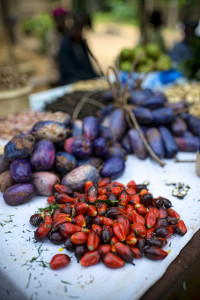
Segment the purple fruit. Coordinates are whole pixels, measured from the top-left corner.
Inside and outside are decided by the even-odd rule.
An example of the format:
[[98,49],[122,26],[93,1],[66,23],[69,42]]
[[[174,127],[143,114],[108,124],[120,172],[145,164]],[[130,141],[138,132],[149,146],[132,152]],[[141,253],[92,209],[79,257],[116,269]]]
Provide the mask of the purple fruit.
[[102,137],[103,137],[109,140],[113,139],[113,135],[110,128],[105,126],[100,125],[102,126],[100,126],[100,131],[99,135]]
[[157,90],[154,90],[153,93],[153,95],[158,97],[162,98],[164,104],[168,104],[168,99],[166,95],[162,92]]
[[104,177],[109,177],[116,178],[120,176],[124,172],[125,166],[124,159],[122,157],[116,156],[117,157],[113,157],[106,160],[103,165],[101,171],[101,176]]
[[35,192],[35,190],[33,184],[29,183],[25,183],[21,184],[17,184],[13,185],[7,189],[6,190],[3,196],[4,199],[7,204],[14,206],[23,204],[29,201],[34,196]]
[[79,120],[74,120],[72,123],[72,128],[71,126],[72,132],[72,136],[78,136],[82,135],[82,133],[83,127],[82,129],[83,124],[82,120],[77,119]]
[[178,147],[173,136],[170,131],[166,127],[162,126],[158,128],[160,129],[159,130],[164,144],[165,153],[165,157],[167,158],[171,158],[175,156],[174,155],[178,152]]
[[25,158],[29,156],[31,153],[33,149],[35,142],[35,137],[30,134],[19,134],[14,137],[6,144],[5,149],[5,157],[10,160],[21,158]]
[[178,146],[179,151],[188,152],[195,152],[199,149],[200,145],[200,139],[198,137],[194,136],[190,136],[186,137],[175,137],[175,141]]
[[112,133],[114,137],[114,140],[118,140],[118,141],[122,139],[122,138],[125,133],[127,126],[126,118],[125,113],[123,109],[116,109],[111,113],[110,128]]
[[63,140],[66,138],[68,130],[64,124],[59,122],[53,121],[40,121],[33,126],[31,130],[31,134],[37,139],[39,140],[43,139],[47,139],[53,142],[58,142]]
[[30,180],[30,179],[32,175],[32,169],[29,160],[25,159],[17,159],[13,161],[12,162],[10,166],[10,170],[12,177],[16,182],[20,183],[24,183]]
[[132,151],[132,149],[130,141],[128,134],[127,134],[122,138],[121,143],[122,147],[126,150],[127,153],[131,153]]
[[102,137],[99,137],[93,141],[93,151],[96,156],[105,158],[108,154],[108,146],[106,138]]
[[97,168],[97,169],[103,164],[103,160],[99,157],[91,156],[93,157],[86,158],[88,159],[79,160],[78,162],[78,166],[80,166],[84,165],[89,164]]
[[37,143],[35,148],[31,156],[31,157],[30,161],[32,166],[33,166],[36,171],[42,171],[51,169],[54,163],[55,159],[55,153],[56,153],[54,144],[49,140],[45,139],[44,139],[42,140],[41,140]]
[[152,91],[149,89],[144,89],[142,90],[135,90],[131,91],[131,96],[129,98],[129,103],[136,105],[141,105],[142,102],[148,97],[152,95]]
[[114,157],[117,156],[124,158],[125,158],[126,152],[124,149],[114,146],[110,147],[109,146],[108,154],[108,158]]
[[99,115],[100,119],[102,119],[109,115],[114,109],[115,108],[113,104],[108,104],[110,105],[107,105],[99,111]]
[[32,182],[35,187],[36,191],[38,195],[46,196],[50,196],[53,195],[54,191],[53,189],[54,189],[55,184],[60,183],[60,179],[54,174],[49,172],[44,171],[42,172],[36,172],[32,174]]
[[191,130],[193,134],[199,136],[200,138],[200,119],[192,115],[186,114],[185,113],[186,119],[186,121],[190,130]]
[[128,131],[128,135],[130,140],[130,145],[131,143],[132,150],[136,156],[140,159],[145,160],[148,155],[148,153],[136,129],[131,129]]
[[152,111],[152,114],[153,118],[152,122],[155,126],[158,125],[163,125],[171,123],[174,119],[174,113],[173,109],[172,109],[168,107],[163,107],[165,108],[159,108]]
[[71,154],[64,152],[60,152],[62,151],[58,152],[57,151],[56,156],[55,165],[57,170],[63,175],[64,175],[74,169],[77,165],[77,161],[75,157]]
[[101,122],[101,126],[109,127],[110,129],[111,119],[111,114],[103,118],[103,120]]
[[187,131],[185,132],[184,133],[182,137],[192,137],[195,136],[191,133],[193,132]]
[[164,99],[162,97],[154,95],[153,95],[149,97],[147,97],[142,101],[141,106],[145,107],[146,108],[153,109],[161,107],[164,105]]
[[64,176],[62,180],[62,184],[71,188],[76,191],[84,191],[84,189],[86,181],[90,181],[91,180],[94,184],[95,185],[97,184],[100,176],[99,172],[95,167],[88,164],[89,165],[83,165],[76,168]]
[[161,135],[158,129],[154,127],[147,129],[146,133],[146,137],[149,144],[153,151],[159,158],[163,158],[164,156],[164,145],[162,140]]
[[170,128],[172,132],[175,136],[182,136],[187,130],[187,125],[185,121],[180,117],[177,116],[172,123],[171,122]]
[[173,102],[167,103],[167,107],[169,107],[173,109],[175,111],[179,111],[183,110],[188,107],[188,104],[185,100],[181,100],[183,101],[177,102],[171,103]]
[[87,117],[86,116],[83,120],[83,132],[82,130],[83,136],[84,136],[88,139],[92,141],[98,137],[100,128],[100,122],[98,118],[91,116]]
[[140,124],[149,124],[151,123],[153,118],[152,115],[151,111],[147,108],[142,107],[138,107],[134,109],[133,108],[133,112],[137,120]]
[[64,150],[69,153],[74,155],[76,158],[81,159],[88,158],[92,153],[92,144],[90,140],[83,136],[78,136],[74,137],[71,137],[65,140],[64,146]]

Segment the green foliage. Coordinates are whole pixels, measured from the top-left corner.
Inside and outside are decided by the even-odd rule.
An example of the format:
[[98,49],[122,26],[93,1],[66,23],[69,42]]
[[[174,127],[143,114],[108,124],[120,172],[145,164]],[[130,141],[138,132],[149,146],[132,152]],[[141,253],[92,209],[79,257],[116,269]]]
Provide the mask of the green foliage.
[[113,14],[116,18],[117,19],[121,20],[122,19],[131,19],[135,17],[136,17],[137,13],[133,4],[133,0],[132,2],[118,1],[115,0],[111,1],[111,10]]
[[197,38],[193,41],[192,48],[192,54],[191,58],[183,61],[179,64],[179,69],[187,78],[191,79],[195,79],[199,81],[200,81],[200,61],[199,57],[200,49],[200,39],[198,38]]
[[22,30],[24,34],[37,37],[38,38],[40,42],[40,46],[39,51],[43,53],[45,53],[47,50],[47,35],[49,31],[53,29],[55,25],[54,24],[53,20],[49,14],[47,13],[43,13],[39,14],[30,19],[25,20],[23,24],[22,25]]
[[102,5],[103,10],[94,13],[94,20],[100,22],[113,22],[131,24],[138,25],[139,23],[138,1],[139,0],[109,0],[111,1],[106,1],[106,8],[105,10],[105,5]]

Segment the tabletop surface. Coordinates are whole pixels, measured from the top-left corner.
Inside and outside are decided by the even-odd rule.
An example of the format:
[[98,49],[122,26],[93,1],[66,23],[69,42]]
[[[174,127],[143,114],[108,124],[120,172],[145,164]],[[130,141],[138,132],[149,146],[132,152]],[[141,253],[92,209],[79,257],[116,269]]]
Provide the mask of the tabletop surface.
[[[1,293],[0,299],[17,299],[24,300],[29,299],[34,300],[38,299],[60,300],[64,297],[91,300],[94,296],[98,300],[104,299],[127,300],[135,300],[140,299],[143,295],[144,299],[155,299],[155,288],[151,288],[159,280],[165,280],[163,276],[167,276],[169,284],[171,280],[172,276],[168,274],[170,268],[174,265],[173,261],[179,258],[181,250],[188,247],[189,243],[194,235],[200,229],[200,212],[199,179],[195,172],[195,163],[176,163],[172,160],[165,160],[167,165],[163,168],[149,158],[144,161],[140,161],[133,155],[129,155],[126,164],[126,169],[124,173],[118,180],[125,184],[132,179],[137,183],[141,183],[146,180],[150,181],[149,189],[155,197],[160,196],[166,197],[172,201],[173,207],[181,216],[187,227],[188,231],[185,236],[174,236],[169,239],[168,244],[164,249],[170,253],[163,261],[153,261],[149,260],[145,257],[135,261],[135,266],[127,264],[122,269],[114,270],[106,268],[102,263],[96,266],[88,268],[84,268],[77,263],[73,256],[69,267],[56,271],[52,271],[48,266],[49,261],[54,254],[59,253],[61,247],[52,244],[48,241],[40,242],[35,243],[33,238],[35,229],[29,223],[29,218],[38,208],[46,206],[46,197],[35,197],[28,203],[15,207],[9,206],[3,201],[1,193],[1,209],[0,213],[1,221],[0,231],[1,239],[0,283]],[[172,182],[183,182],[189,184],[191,187],[186,197],[182,200],[172,197],[172,187],[165,184],[169,180]],[[158,282],[160,295],[164,294],[163,285]],[[184,157],[194,158],[194,154],[180,154]],[[177,263],[174,268],[178,270]],[[62,253],[67,253],[65,249]]]

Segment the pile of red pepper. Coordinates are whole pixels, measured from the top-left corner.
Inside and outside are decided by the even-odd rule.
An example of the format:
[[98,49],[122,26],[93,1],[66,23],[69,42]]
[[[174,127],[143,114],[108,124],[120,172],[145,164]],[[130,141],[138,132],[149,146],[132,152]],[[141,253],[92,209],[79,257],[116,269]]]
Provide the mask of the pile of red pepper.
[[[157,260],[164,259],[169,253],[161,248],[167,244],[167,239],[174,234],[184,235],[187,231],[185,224],[178,213],[171,208],[172,204],[170,200],[162,197],[154,198],[152,194],[148,191],[147,186],[143,184],[137,184],[131,180],[127,185],[117,182],[111,182],[111,178],[104,178],[98,183],[98,187],[94,186],[92,181],[85,182],[85,190],[83,193],[75,192],[70,188],[66,186],[55,184],[55,195],[48,198],[49,207],[44,208],[42,212],[32,215],[30,219],[31,224],[38,227],[35,232],[34,236],[37,241],[42,241],[48,237],[53,244],[63,244],[68,251],[74,251],[76,257],[83,267],[94,265],[102,261],[107,267],[114,268],[119,268],[124,266],[126,262],[133,263],[134,258],[137,259],[143,256],[153,260]],[[51,260],[50,265],[52,269],[57,269],[65,266],[69,264],[71,259],[67,254],[55,254]]]

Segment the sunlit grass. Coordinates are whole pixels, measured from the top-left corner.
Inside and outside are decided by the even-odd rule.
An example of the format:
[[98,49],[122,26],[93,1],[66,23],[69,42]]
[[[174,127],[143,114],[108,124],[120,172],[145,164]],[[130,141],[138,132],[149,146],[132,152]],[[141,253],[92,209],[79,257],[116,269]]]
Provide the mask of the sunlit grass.
[[114,23],[127,24],[137,26],[139,26],[139,20],[136,18],[128,18],[123,16],[119,16],[111,13],[109,12],[97,12],[93,14],[92,18],[94,23]]

